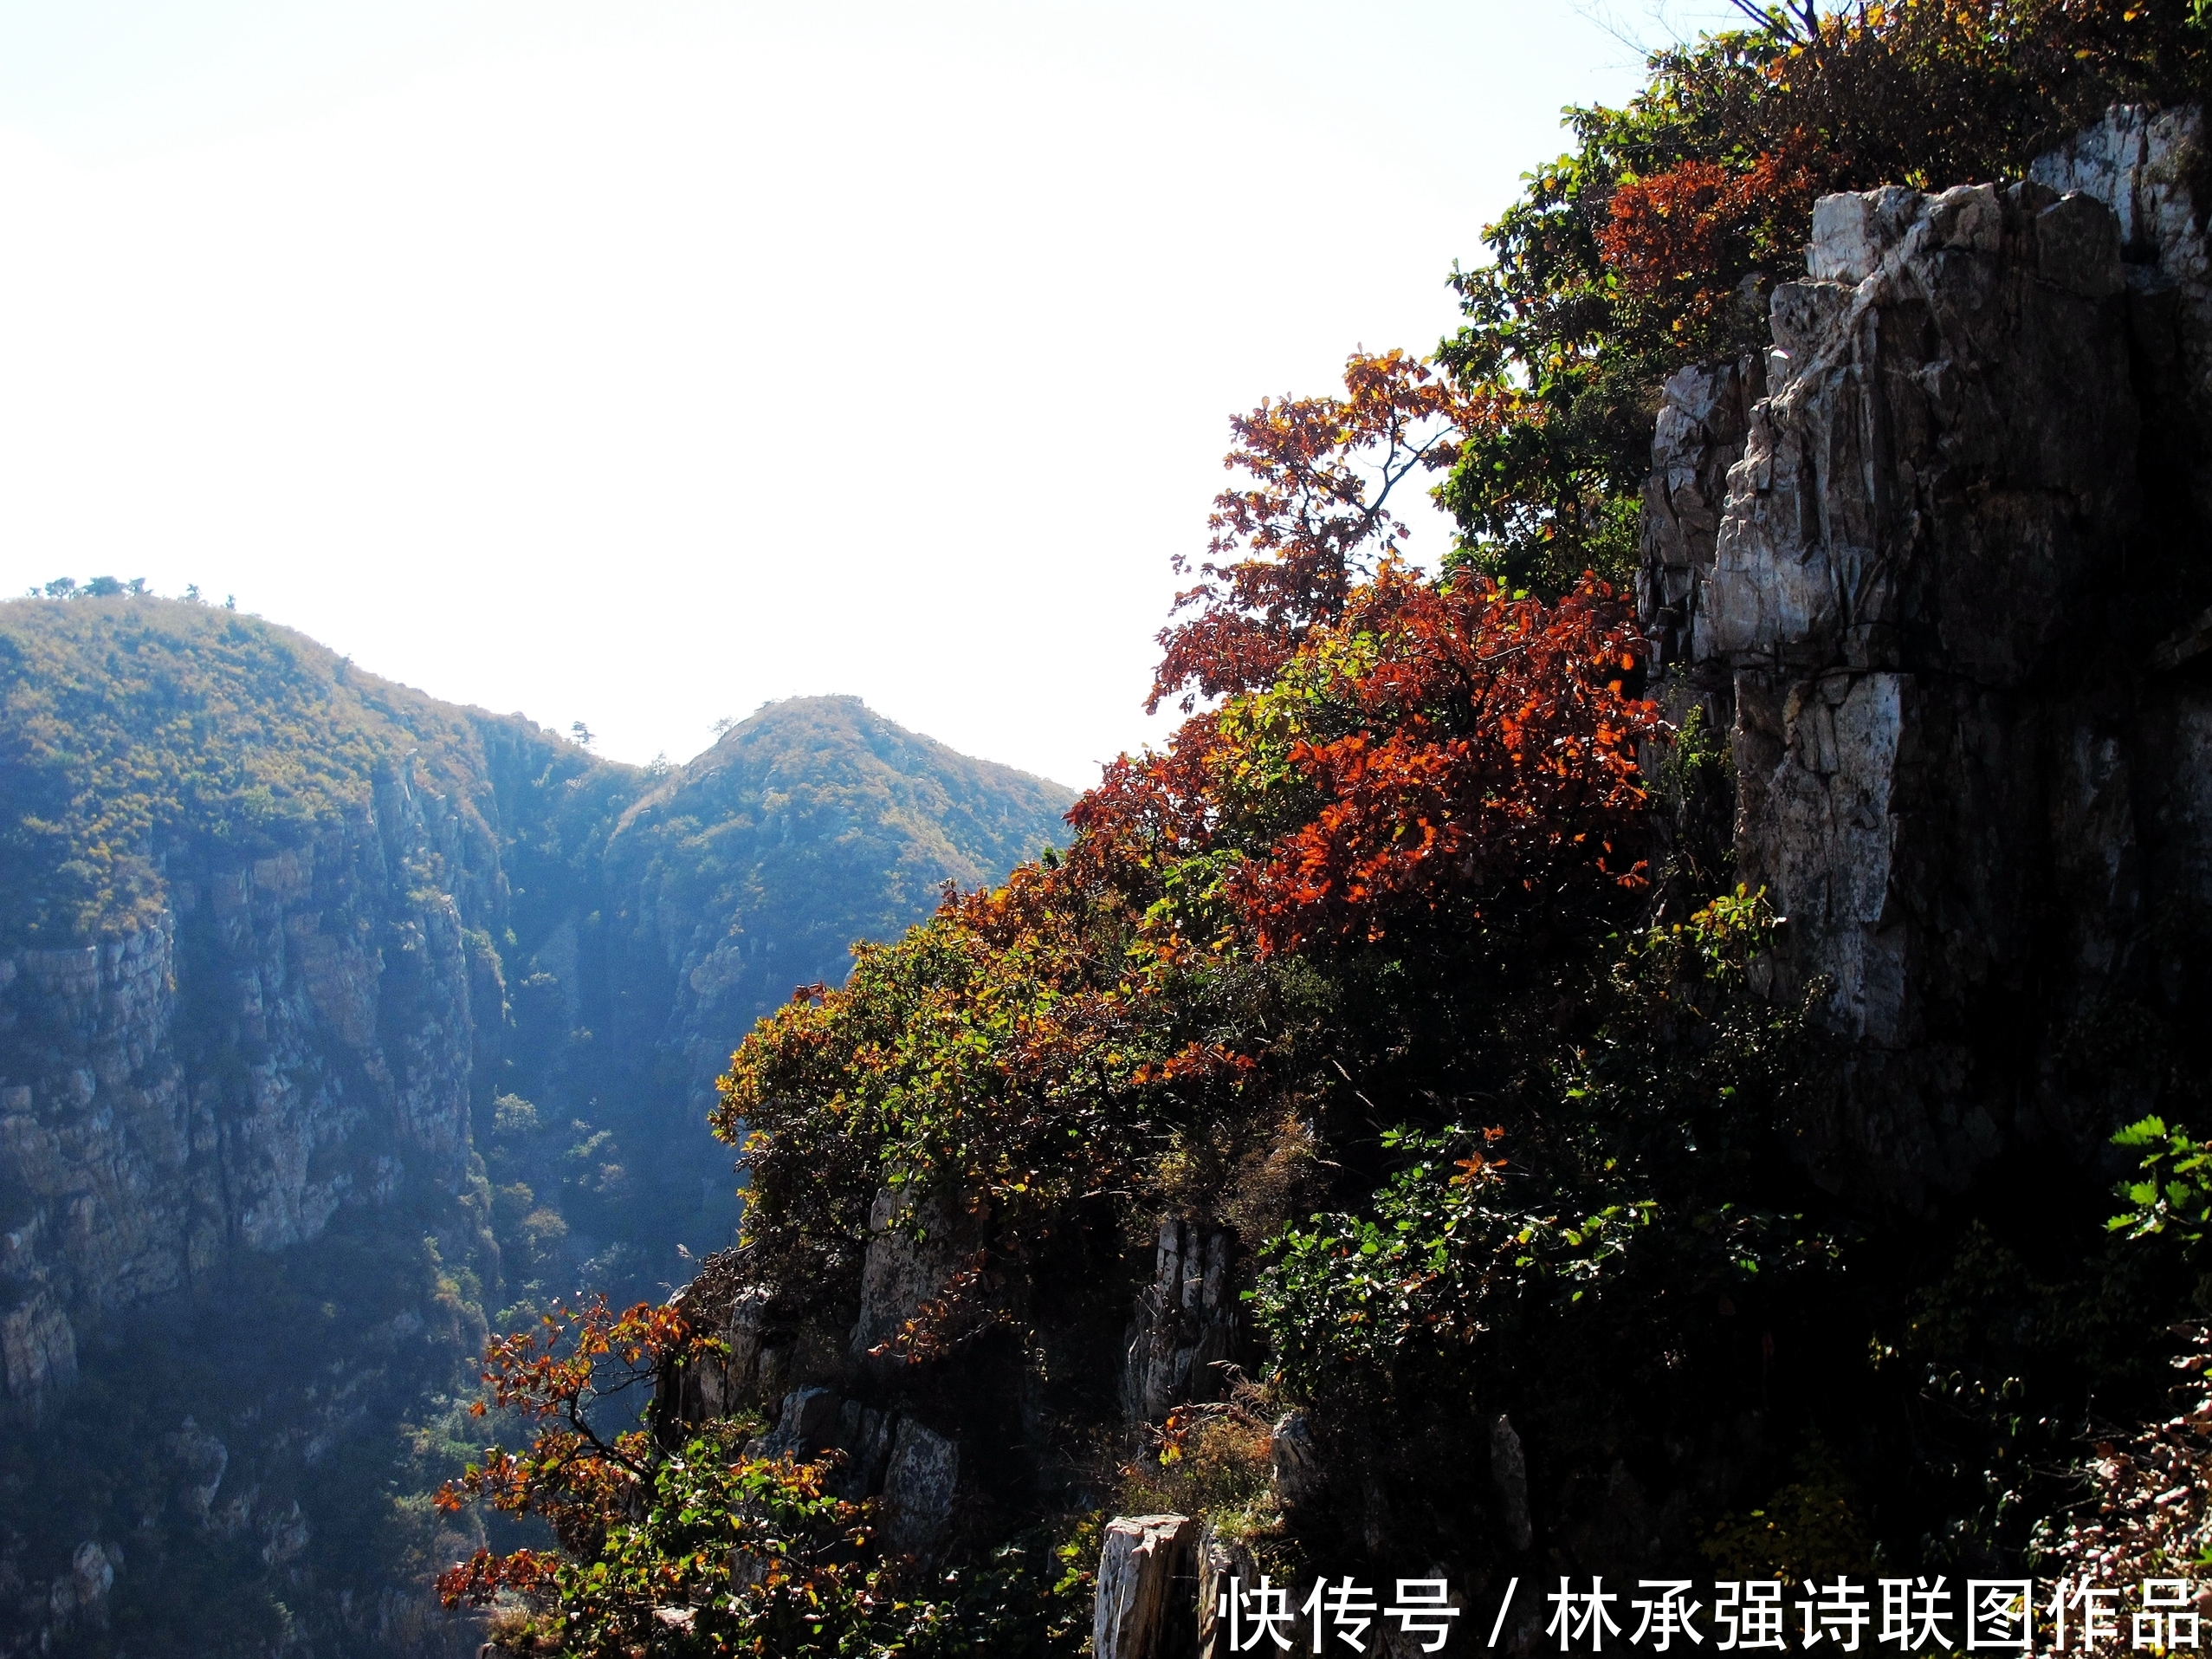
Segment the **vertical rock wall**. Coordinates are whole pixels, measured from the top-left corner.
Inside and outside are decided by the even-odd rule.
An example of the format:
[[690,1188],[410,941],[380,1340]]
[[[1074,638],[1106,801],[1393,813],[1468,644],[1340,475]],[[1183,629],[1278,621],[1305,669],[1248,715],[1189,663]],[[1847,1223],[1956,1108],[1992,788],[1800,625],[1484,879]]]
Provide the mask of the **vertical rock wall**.
[[229,868],[168,857],[168,905],[151,926],[77,949],[23,949],[0,958],[0,1179],[10,1189],[10,1229],[0,1241],[0,1356],[10,1409],[35,1417],[49,1390],[74,1371],[74,1319],[187,1287],[204,1278],[228,1247],[274,1251],[317,1237],[341,1204],[379,1202],[411,1169],[451,1193],[462,1184],[470,1151],[469,1100],[479,1044],[475,999],[499,994],[496,966],[471,959],[462,902],[479,927],[495,919],[500,890],[490,838],[437,796],[396,772],[380,781],[372,811],[307,844]]
[[[1928,194],[1897,187],[1818,204],[1807,279],[1776,289],[1766,360],[1682,370],[1666,386],[1647,490],[1640,602],[1672,702],[1703,696],[1732,726],[1737,873],[1788,917],[1768,987],[1782,996],[1818,988],[1825,1021],[1849,1046],[1822,1156],[1852,1163],[1908,1203],[1963,1183],[2010,1148],[2048,1136],[2086,1137],[2047,1083],[2111,996],[2181,995],[2151,921],[2209,903],[2203,685],[2170,643],[2174,601],[2204,579],[2156,548],[2205,526],[2203,480],[2159,463],[2157,444],[2212,406],[2212,310],[2205,302],[2203,246],[2184,191],[2196,121],[2125,111],[2026,181]],[[2028,976],[2030,961],[2066,962],[2064,975]]]
[[1161,1421],[1179,1403],[1214,1399],[1222,1386],[1219,1368],[1233,1352],[1237,1289],[1230,1270],[1235,1240],[1227,1230],[1169,1217],[1158,1228],[1155,1281],[1138,1293],[1126,1343],[1122,1390],[1125,1410],[1132,1421]]
[[2146,458],[2185,482],[2198,518],[2212,522],[2212,268],[2198,204],[2203,163],[2202,112],[2192,106],[2157,114],[2138,107],[2117,107],[2100,123],[2032,165],[2032,178],[2062,193],[2080,192],[2112,211],[2120,242],[2137,387],[2158,418],[2144,433]]

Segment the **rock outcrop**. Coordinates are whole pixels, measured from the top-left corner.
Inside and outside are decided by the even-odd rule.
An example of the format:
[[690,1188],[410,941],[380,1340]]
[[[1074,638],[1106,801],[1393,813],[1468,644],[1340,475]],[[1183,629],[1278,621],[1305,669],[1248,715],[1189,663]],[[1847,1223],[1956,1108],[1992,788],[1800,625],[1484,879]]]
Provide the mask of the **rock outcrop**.
[[149,926],[80,949],[16,950],[0,973],[0,1164],[17,1192],[3,1270],[17,1304],[0,1319],[9,1398],[20,1416],[35,1417],[53,1387],[74,1374],[72,1321],[202,1283],[231,1247],[271,1253],[318,1236],[343,1202],[375,1202],[407,1170],[456,1196],[468,1173],[476,969],[466,940],[498,891],[490,838],[399,768],[384,775],[365,815],[310,842],[230,869],[175,867],[165,909]]
[[876,1193],[870,1217],[870,1237],[863,1260],[859,1313],[850,1337],[854,1358],[863,1358],[894,1338],[925,1302],[941,1297],[948,1288],[963,1254],[961,1228],[944,1203],[920,1196],[912,1189],[884,1187]]
[[1198,1520],[1183,1515],[1159,1514],[1116,1518],[1107,1526],[1098,1565],[1091,1649],[1098,1659],[1190,1659],[1197,1644],[1194,1549],[1200,1528]]
[[1271,1470],[1277,1495],[1285,1508],[1295,1512],[1316,1501],[1325,1491],[1328,1472],[1305,1411],[1296,1409],[1282,1415],[1271,1426],[1270,1439]]
[[[1826,1034],[1788,1126],[1815,1176],[1913,1235],[1957,1195],[2056,1150],[2086,1163],[2130,1107],[2130,1066],[2168,1064],[2155,1051],[2114,1064],[2100,1027],[2118,1007],[2180,1030],[2208,986],[2190,952],[2212,918],[2212,599],[2200,551],[2212,528],[2212,287],[2192,187],[2196,117],[2123,111],[2021,180],[1833,196],[1818,204],[1805,278],[1774,290],[1771,348],[1730,363],[1683,367],[1665,384],[1644,502],[1638,596],[1655,696],[1730,741],[1664,835],[1715,843],[1696,880],[1660,885],[1655,904],[1733,865],[1785,919],[1750,970],[1769,998],[1814,1005]],[[968,1278],[957,1207],[886,1188],[860,1241],[835,1241],[835,1286],[758,1284],[728,1263],[730,1288],[684,1293],[729,1343],[727,1358],[668,1385],[686,1417],[750,1402],[775,1416],[767,1447],[844,1450],[851,1491],[880,1493],[902,1549],[1008,1537],[974,1519],[1091,1512],[1118,1476],[1047,1466],[1051,1445],[1165,1445],[1152,1426],[1216,1392],[1238,1341],[1235,1241],[1219,1228],[1171,1215],[1147,1239],[1125,1211],[1059,1216],[993,1267],[1014,1282],[961,1305],[982,1314],[898,1367],[883,1346]],[[1507,1584],[1539,1567],[1652,1571],[1698,1555],[1700,1526],[1733,1507],[1775,1451],[1764,1396],[1775,1334],[1717,1293],[1718,1346],[1756,1381],[1758,1410],[1685,1404],[1685,1435],[1648,1461],[1609,1425],[1565,1461],[1556,1400],[1471,1393],[1448,1432],[1384,1448],[1381,1429],[1422,1419],[1366,1400],[1332,1416],[1290,1410],[1242,1445],[1240,1503],[1373,1563],[1477,1547]],[[1258,1577],[1244,1546],[1181,1514],[1143,1514],[1111,1522],[1098,1570],[1092,1645],[1117,1659],[1226,1651],[1221,1586]],[[1398,1504],[1418,1459],[1447,1472],[1458,1539],[1414,1534]],[[1530,1651],[1543,1623],[1525,1599],[1510,1622],[1496,1581],[1498,1630]],[[1378,1652],[1424,1647],[1404,1626],[1374,1632]],[[1077,1269],[1039,1267],[1046,1248],[1095,1250]],[[997,1397],[1008,1421],[983,1423],[979,1404]]]
[[[1848,1053],[1821,1157],[1862,1170],[1908,1205],[1966,1183],[2010,1144],[2081,1132],[2042,1085],[2072,1030],[2118,990],[2161,982],[2151,916],[2211,902],[2204,689],[2158,663],[2157,567],[2148,538],[2202,522],[2198,481],[2150,464],[2145,433],[2189,421],[2209,392],[2202,243],[2183,184],[2195,117],[2150,121],[2125,110],[2025,181],[1927,193],[1900,188],[1827,198],[1817,205],[1807,279],[1776,288],[1766,359],[1680,372],[1665,386],[1648,490],[1640,598],[1665,695],[1678,712],[1699,701],[1732,733],[1737,872],[1788,917],[1781,947],[1763,964],[1773,995],[1820,989],[1823,1018]],[[2066,962],[2058,984],[2028,963]]]
[[2105,120],[2030,166],[2032,179],[2062,193],[2079,192],[2112,210],[2119,237],[2136,385],[2157,416],[2142,435],[2149,464],[2186,482],[2196,517],[2212,522],[2212,267],[2197,194],[2203,154],[2202,112],[2193,106],[2157,113],[2126,105],[2109,111]]
[[1703,590],[1710,582],[1729,469],[1741,451],[1752,406],[1764,393],[1764,360],[1753,356],[1738,364],[1684,366],[1665,383],[1656,421],[1651,475],[1646,486],[1638,587],[1639,611],[1651,646],[1653,664],[1662,671],[1683,662],[1690,647],[1691,623]]
[[1232,1273],[1235,1239],[1228,1230],[1170,1217],[1162,1221],[1158,1230],[1154,1281],[1138,1295],[1125,1349],[1127,1358],[1122,1385],[1125,1407],[1133,1421],[1161,1421],[1175,1403],[1213,1399],[1220,1390],[1219,1366],[1232,1356],[1236,1329],[1237,1291]]
[[1201,1529],[1197,1546],[1197,1594],[1196,1659],[1229,1659],[1243,1645],[1232,1641],[1232,1622],[1228,1616],[1227,1598],[1258,1583],[1258,1571],[1250,1550],[1236,1540],[1224,1537],[1209,1523]]
[[1508,1415],[1500,1413],[1492,1421],[1490,1432],[1490,1464],[1492,1481],[1501,1505],[1501,1518],[1510,1546],[1517,1552],[1528,1550],[1534,1536],[1530,1509],[1526,1459],[1523,1443]]
[[888,1538],[894,1548],[927,1556],[942,1544],[958,1494],[960,1472],[960,1448],[957,1441],[928,1428],[915,1416],[903,1416],[898,1422],[896,1438],[890,1448],[883,1486]]

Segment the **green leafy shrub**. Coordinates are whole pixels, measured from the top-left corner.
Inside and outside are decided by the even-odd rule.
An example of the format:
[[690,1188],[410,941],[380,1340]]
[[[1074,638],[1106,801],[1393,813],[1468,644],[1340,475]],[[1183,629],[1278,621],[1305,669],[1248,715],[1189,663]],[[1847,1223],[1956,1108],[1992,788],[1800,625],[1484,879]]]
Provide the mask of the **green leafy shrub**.
[[834,1464],[746,1456],[741,1446],[758,1424],[730,1419],[714,1425],[655,1466],[634,1518],[616,1521],[583,1552],[558,1556],[522,1550],[498,1559],[482,1555],[446,1583],[450,1598],[506,1603],[495,1638],[505,1650],[575,1659],[624,1659],[642,1650],[680,1659],[751,1654],[785,1659],[955,1659],[956,1655],[1037,1656],[1063,1651],[1088,1620],[1090,1578],[1084,1563],[1096,1553],[1096,1523],[1057,1540],[1041,1530],[1001,1546],[979,1565],[931,1576],[882,1559],[875,1547],[869,1506],[838,1499],[825,1486]]
[[2107,1222],[2108,1228],[2131,1240],[2165,1235],[2188,1246],[2200,1245],[2212,1225],[2212,1143],[2202,1143],[2153,1114],[2124,1128],[2112,1137],[2112,1144],[2142,1150],[2139,1178],[2121,1183],[2116,1190],[2130,1207]]

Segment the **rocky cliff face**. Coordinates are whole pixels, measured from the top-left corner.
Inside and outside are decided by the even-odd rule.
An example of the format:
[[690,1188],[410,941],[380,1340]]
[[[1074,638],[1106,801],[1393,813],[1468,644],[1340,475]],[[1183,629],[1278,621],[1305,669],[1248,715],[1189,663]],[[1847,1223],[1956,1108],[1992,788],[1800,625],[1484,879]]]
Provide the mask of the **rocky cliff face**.
[[5,1273],[20,1299],[7,1320],[7,1397],[19,1420],[35,1422],[52,1387],[74,1374],[72,1315],[80,1319],[205,1283],[229,1248],[275,1252],[319,1237],[341,1204],[377,1204],[411,1176],[458,1197],[469,1175],[471,1086],[479,1059],[476,1009],[486,1008],[495,1053],[501,991],[497,958],[469,949],[469,935],[501,920],[496,856],[486,826],[397,768],[379,781],[368,811],[308,843],[229,869],[177,870],[166,909],[148,925],[79,948],[19,949],[0,962],[0,1030],[7,1071],[0,1103],[0,1158],[18,1198],[10,1215]]
[[0,969],[0,1651],[160,1651],[217,1597],[277,1610],[228,1631],[225,1651],[438,1651],[474,1639],[419,1602],[420,1574],[468,1542],[443,1533],[424,1496],[467,1442],[458,1417],[490,1315],[588,1286],[651,1295],[686,1242],[702,1252],[728,1237],[730,1155],[705,1135],[700,1096],[745,1027],[797,982],[839,975],[849,939],[917,920],[941,881],[991,878],[1052,833],[1067,793],[906,735],[847,698],[780,706],[738,728],[691,768],[660,773],[605,764],[520,720],[453,709],[361,674],[305,640],[204,607],[117,598],[0,606],[0,859],[10,891]]
[[2041,1142],[2075,1145],[2126,1105],[2125,1071],[2082,1090],[2086,1049],[2116,1000],[2171,1003],[2187,981],[2175,925],[2211,903],[2205,730],[2211,712],[2189,625],[2206,601],[2173,553],[2205,524],[2202,466],[2170,463],[2174,434],[2201,429],[2210,344],[2203,245],[2185,185],[2197,143],[2196,117],[2121,112],[2017,184],[1828,197],[1817,206],[1807,278],[1775,292],[1772,348],[1763,360],[1684,370],[1666,385],[1648,492],[1640,606],[1677,712],[1699,703],[1731,734],[1737,871],[1788,917],[1769,988],[1784,995],[1819,981],[1825,1021],[1849,1043],[1825,1159],[1868,1171],[1907,1204],[1963,1187],[2000,1157]]
[[[326,1597],[377,1584],[382,1561],[332,1573],[331,1548],[348,1546],[344,1498],[315,1487],[417,1412],[425,1391],[455,1389],[484,1332],[484,1290],[500,1277],[471,1124],[496,1084],[506,1004],[493,934],[508,921],[499,844],[515,829],[481,809],[490,780],[464,720],[391,730],[364,711],[372,756],[303,833],[227,850],[205,820],[150,826],[133,852],[146,873],[128,917],[82,944],[20,943],[0,956],[0,1201],[5,1207],[0,1329],[10,1495],[69,1528],[0,1535],[0,1650],[55,1643],[95,1652],[161,1609],[191,1618],[186,1559],[211,1552],[242,1605],[273,1593],[296,1605],[300,1637],[434,1652],[467,1637],[423,1620],[415,1589],[394,1582],[345,1617]],[[255,1259],[280,1274],[327,1281],[320,1318],[294,1325],[299,1309]],[[338,1256],[388,1228],[408,1241],[395,1260],[341,1262]],[[126,1380],[136,1364],[184,1370],[146,1391]],[[250,1652],[268,1633],[243,1626],[230,1633]],[[111,1484],[126,1471],[145,1487],[126,1500]]]

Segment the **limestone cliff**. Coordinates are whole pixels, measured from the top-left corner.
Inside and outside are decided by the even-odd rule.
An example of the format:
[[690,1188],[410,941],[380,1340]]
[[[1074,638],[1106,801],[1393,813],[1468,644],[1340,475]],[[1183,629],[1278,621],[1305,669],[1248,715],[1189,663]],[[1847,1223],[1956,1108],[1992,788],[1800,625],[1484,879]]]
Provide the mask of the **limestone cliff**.
[[2089,1051],[2114,1006],[2176,1007],[2189,975],[2183,941],[2201,930],[2212,894],[2212,703],[2201,669],[2202,578],[2185,552],[2205,534],[2204,424],[2212,348],[2203,235],[2187,187],[2200,138],[2193,111],[2153,119],[2125,108],[2015,184],[1828,197],[1817,206],[1807,278],[1775,292],[1772,349],[1761,360],[1682,370],[1665,386],[1647,496],[1641,611],[1676,713],[1700,703],[1733,745],[1737,872],[1788,918],[1769,983],[1777,993],[1823,981],[1823,1014],[1851,1056],[1821,1156],[1835,1171],[1867,1170],[1908,1204],[1965,1188],[1997,1159],[2042,1144],[2079,1153],[2129,1103],[2130,1068],[2104,1066]]
[[496,918],[467,878],[469,851],[496,876],[489,840],[430,789],[395,772],[380,782],[369,812],[307,844],[223,869],[175,872],[166,910],[144,926],[80,947],[19,949],[0,965],[0,1026],[7,1052],[0,1151],[20,1208],[9,1217],[6,1273],[25,1293],[7,1328],[45,1331],[40,1341],[9,1342],[7,1392],[19,1415],[35,1418],[48,1383],[72,1370],[68,1313],[83,1318],[202,1283],[230,1247],[272,1252],[319,1236],[340,1204],[374,1202],[411,1173],[446,1193],[461,1193],[468,1173],[476,1009],[489,1001],[495,1045],[499,1011],[496,958],[469,949],[470,924]]

